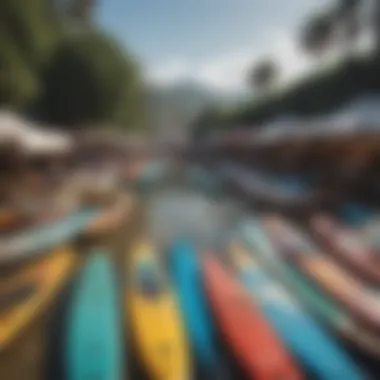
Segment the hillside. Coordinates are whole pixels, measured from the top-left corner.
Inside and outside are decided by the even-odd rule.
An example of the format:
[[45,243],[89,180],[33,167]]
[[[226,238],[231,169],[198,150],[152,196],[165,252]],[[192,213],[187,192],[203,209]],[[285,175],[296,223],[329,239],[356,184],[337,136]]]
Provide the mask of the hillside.
[[237,94],[221,93],[214,90],[194,81],[184,81],[173,85],[167,86],[151,86],[148,91],[148,103],[151,126],[155,129],[158,128],[165,128],[169,125],[184,128],[192,121],[205,106],[210,105],[231,106],[238,103],[242,99],[243,95]]

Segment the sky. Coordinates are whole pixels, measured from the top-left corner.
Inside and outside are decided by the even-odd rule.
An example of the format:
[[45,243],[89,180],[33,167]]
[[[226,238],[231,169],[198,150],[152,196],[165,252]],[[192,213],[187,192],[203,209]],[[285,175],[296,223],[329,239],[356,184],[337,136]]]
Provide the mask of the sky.
[[98,11],[99,23],[112,33],[131,51],[137,56],[141,63],[146,77],[152,82],[164,85],[186,80],[194,80],[220,91],[240,91],[246,84],[247,70],[260,58],[271,57],[279,63],[282,77],[289,78],[300,75],[311,66],[309,59],[301,53],[297,41],[300,29],[307,16],[327,4],[329,0],[106,0],[100,0]]

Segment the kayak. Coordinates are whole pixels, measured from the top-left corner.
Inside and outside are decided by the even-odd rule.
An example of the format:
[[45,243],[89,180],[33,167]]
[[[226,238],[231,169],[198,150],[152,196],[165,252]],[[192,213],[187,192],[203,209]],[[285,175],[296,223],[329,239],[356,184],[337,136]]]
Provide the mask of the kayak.
[[22,330],[40,315],[55,297],[63,286],[70,274],[75,261],[75,254],[68,248],[59,248],[39,261],[32,264],[25,268],[18,269],[18,272],[7,280],[0,281],[0,351],[7,347]]
[[190,379],[190,361],[185,332],[175,295],[163,271],[161,264],[153,247],[149,244],[144,242],[139,244],[133,251],[129,261],[127,299],[130,327],[135,340],[137,350],[148,373],[154,380],[183,380]]
[[237,228],[236,235],[249,249],[276,277],[293,294],[311,311],[341,336],[348,340],[353,344],[376,358],[380,357],[380,338],[373,334],[364,327],[359,324],[338,304],[328,297],[308,278],[304,276],[298,271],[283,257],[270,239],[267,232],[260,223],[258,218],[251,217],[244,220]]
[[115,271],[109,258],[101,252],[96,252],[88,261],[79,278],[68,313],[65,353],[67,377],[68,380],[96,379],[103,380],[119,380],[123,378],[123,372],[124,360],[122,339],[123,333],[119,304],[118,287]]
[[33,258],[67,242],[81,234],[92,220],[97,214],[96,210],[91,209],[78,211],[53,223],[48,226],[43,226],[35,228],[30,228],[5,239],[0,239],[0,265],[11,264],[27,259]]
[[278,249],[283,255],[285,260],[289,262],[297,268],[302,274],[306,276],[331,298],[340,304],[355,318],[361,323],[369,328],[373,329],[380,332],[380,293],[374,289],[370,289],[366,287],[355,277],[338,265],[329,257],[322,252],[308,239],[286,220],[276,216],[270,217],[262,217],[262,222],[273,242]]
[[228,271],[214,258],[209,254],[205,254],[202,260],[203,270],[205,281],[205,286],[213,311],[221,332],[243,369],[247,372],[248,378],[258,380],[268,380],[273,379],[294,380],[303,378],[268,322],[251,299],[249,295],[229,271]]
[[177,291],[179,302],[190,340],[195,351],[196,356],[200,363],[207,371],[210,377],[217,378],[222,370],[222,365],[218,350],[211,312],[204,292],[202,274],[198,254],[192,245],[187,240],[177,240],[170,249],[170,267],[174,285]]
[[306,368],[311,375],[321,380],[335,380],[341,377],[347,380],[359,380],[364,378],[360,370],[343,350],[316,322],[301,306],[295,299],[264,271],[257,260],[253,258],[243,246],[235,242],[230,247],[232,261],[242,282],[253,298],[260,306],[263,312],[294,357]]
[[379,257],[374,246],[367,239],[356,230],[342,225],[336,220],[329,216],[320,214],[313,217],[311,221],[311,229],[319,240],[330,250],[333,255],[364,281],[376,286],[380,286],[380,264]]

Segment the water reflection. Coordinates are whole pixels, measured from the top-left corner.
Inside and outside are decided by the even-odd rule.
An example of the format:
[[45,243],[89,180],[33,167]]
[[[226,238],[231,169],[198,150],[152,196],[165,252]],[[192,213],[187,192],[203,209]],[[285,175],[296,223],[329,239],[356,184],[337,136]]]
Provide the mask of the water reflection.
[[191,237],[196,245],[202,248],[206,248],[219,242],[225,238],[231,226],[238,217],[239,213],[234,203],[227,200],[218,201],[193,190],[187,190],[179,188],[174,188],[170,189],[164,189],[152,196],[149,201],[147,209],[147,233],[157,242],[166,247],[172,239],[181,236]]

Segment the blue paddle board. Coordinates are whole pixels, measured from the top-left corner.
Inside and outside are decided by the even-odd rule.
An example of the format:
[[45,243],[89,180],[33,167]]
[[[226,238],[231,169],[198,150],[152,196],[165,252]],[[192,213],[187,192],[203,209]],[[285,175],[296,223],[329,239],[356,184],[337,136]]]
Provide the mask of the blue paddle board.
[[11,263],[36,256],[41,253],[45,253],[50,250],[73,239],[82,233],[89,224],[98,214],[98,210],[94,209],[83,209],[43,227],[30,228],[22,232],[17,234],[2,242],[2,253],[0,256],[0,264],[6,264]]
[[123,332],[118,295],[116,275],[109,259],[104,255],[97,253],[90,258],[79,279],[68,316],[66,354],[67,380],[83,380],[87,379],[108,380],[121,380],[123,376]]
[[186,328],[197,358],[204,369],[215,378],[219,378],[218,374],[220,363],[218,355],[217,344],[215,338],[211,314],[203,288],[201,268],[197,257],[197,253],[191,244],[185,240],[179,239],[172,246],[170,252],[170,269],[175,287],[178,294],[179,303],[181,307]]

